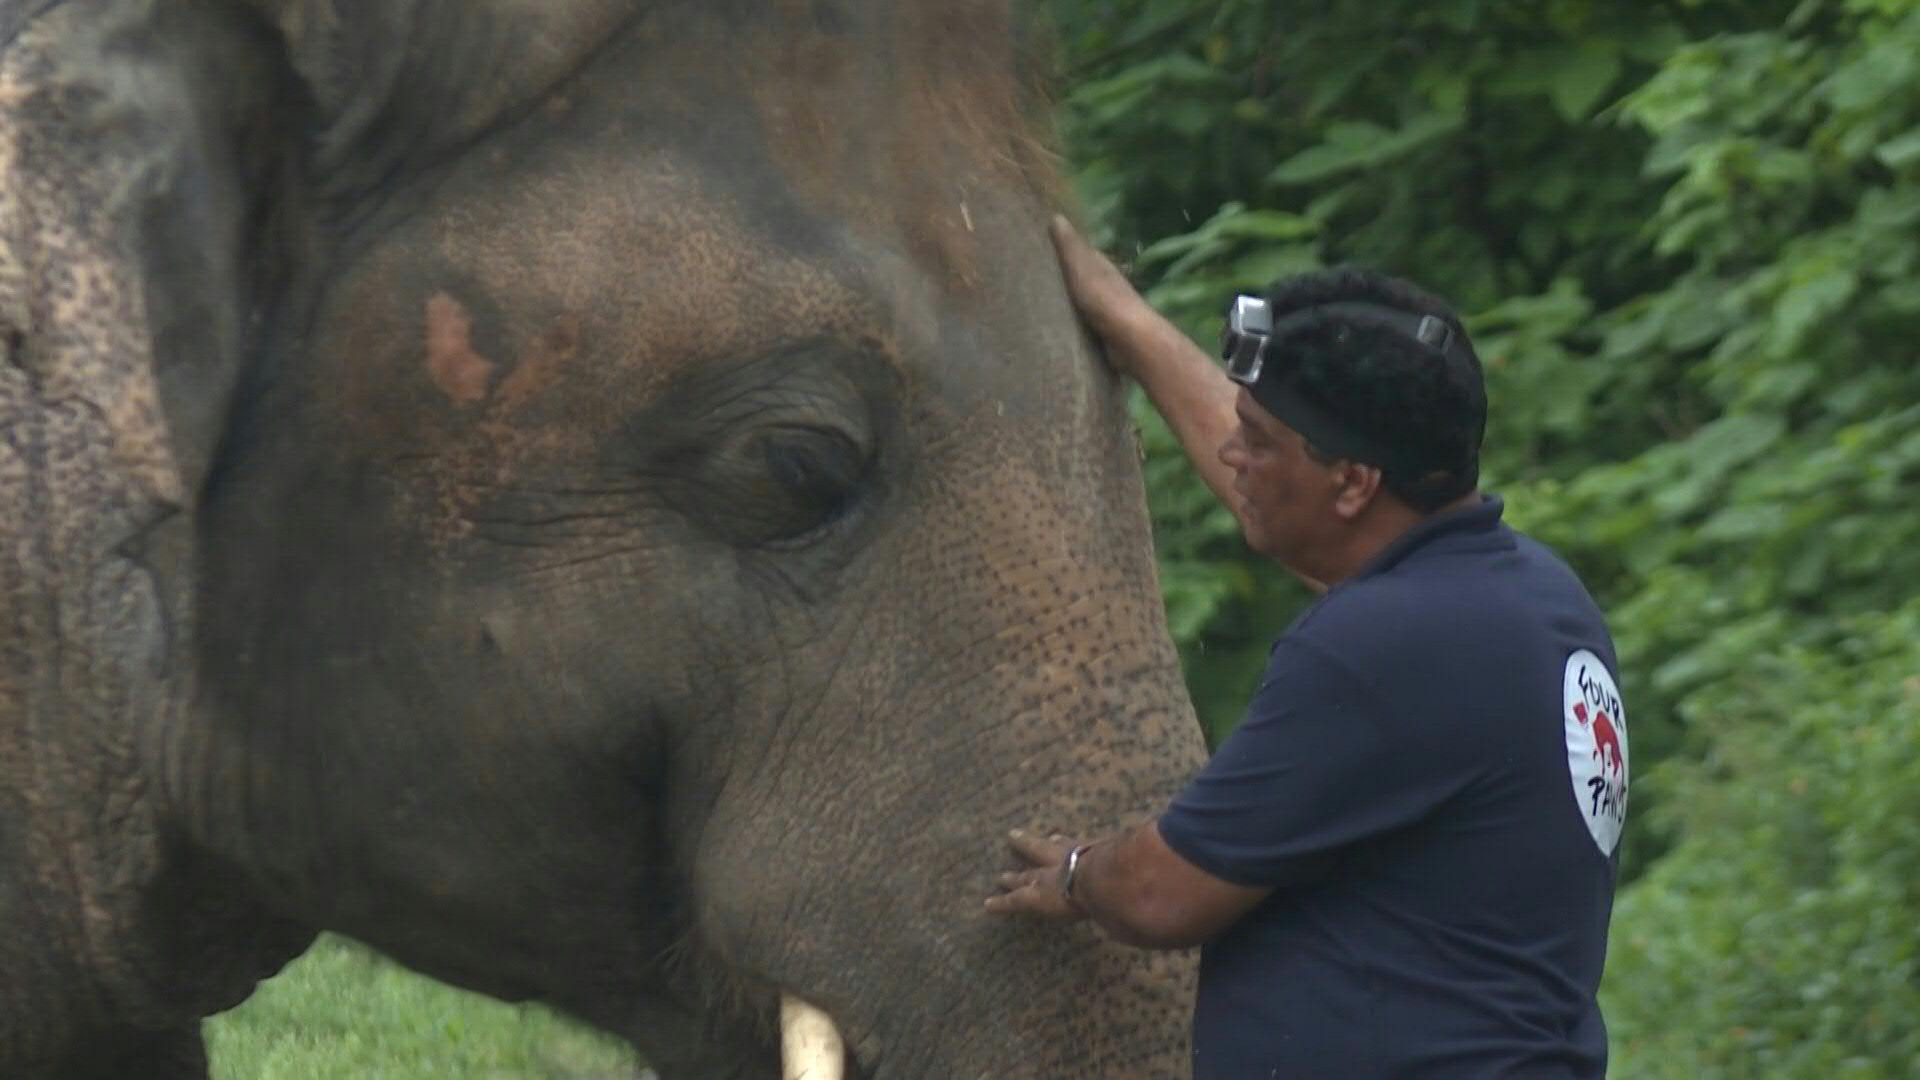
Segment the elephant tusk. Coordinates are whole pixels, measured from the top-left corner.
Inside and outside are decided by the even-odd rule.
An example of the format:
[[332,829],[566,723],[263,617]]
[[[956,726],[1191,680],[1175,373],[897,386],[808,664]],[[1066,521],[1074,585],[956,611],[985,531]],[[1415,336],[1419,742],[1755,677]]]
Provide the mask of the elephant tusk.
[[790,995],[781,994],[782,1080],[843,1080],[845,1053],[843,1040],[830,1017],[818,1008]]

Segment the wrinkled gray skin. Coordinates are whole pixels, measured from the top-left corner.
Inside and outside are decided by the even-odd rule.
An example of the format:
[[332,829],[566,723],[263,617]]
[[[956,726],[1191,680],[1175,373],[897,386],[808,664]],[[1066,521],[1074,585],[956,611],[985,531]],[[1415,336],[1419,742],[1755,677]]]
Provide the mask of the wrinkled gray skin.
[[863,1077],[1155,1077],[1184,1075],[1192,965],[983,914],[1009,826],[1091,832],[1153,812],[1203,753],[1161,619],[1133,452],[1117,387],[1079,335],[1044,240],[1051,168],[1028,131],[1019,16],[1002,0],[163,2],[0,3],[0,759],[0,1076],[202,1076],[198,1017],[234,1004],[325,928],[352,934],[426,974],[507,999],[538,999],[630,1039],[667,1078],[773,1076],[777,994],[796,992],[836,1018]]

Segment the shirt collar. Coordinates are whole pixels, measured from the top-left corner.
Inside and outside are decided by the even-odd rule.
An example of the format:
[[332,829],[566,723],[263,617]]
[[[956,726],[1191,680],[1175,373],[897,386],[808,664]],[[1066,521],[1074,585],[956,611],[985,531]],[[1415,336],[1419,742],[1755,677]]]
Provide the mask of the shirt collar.
[[1361,566],[1347,581],[1356,581],[1387,572],[1402,562],[1415,551],[1444,537],[1491,533],[1499,527],[1504,509],[1504,502],[1498,495],[1483,494],[1478,502],[1428,517],[1409,528]]

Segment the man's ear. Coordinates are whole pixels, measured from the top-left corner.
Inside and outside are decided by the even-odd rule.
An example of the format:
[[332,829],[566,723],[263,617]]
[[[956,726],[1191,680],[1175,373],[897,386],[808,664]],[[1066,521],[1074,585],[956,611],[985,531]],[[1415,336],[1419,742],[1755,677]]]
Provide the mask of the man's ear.
[[1377,467],[1343,459],[1335,465],[1335,487],[1334,510],[1343,520],[1352,521],[1358,519],[1384,492],[1382,471]]

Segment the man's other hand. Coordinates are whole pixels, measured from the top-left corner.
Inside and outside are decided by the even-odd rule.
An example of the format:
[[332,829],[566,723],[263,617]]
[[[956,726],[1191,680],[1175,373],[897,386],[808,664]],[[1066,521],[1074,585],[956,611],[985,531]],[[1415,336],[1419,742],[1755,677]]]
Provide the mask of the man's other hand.
[[1009,836],[1009,846],[1025,865],[1025,869],[1002,873],[998,879],[998,893],[986,901],[987,911],[1001,915],[1024,914],[1052,920],[1070,920],[1085,917],[1082,909],[1069,898],[1064,891],[1065,859],[1075,844],[1059,834],[1045,839],[1015,829]]

